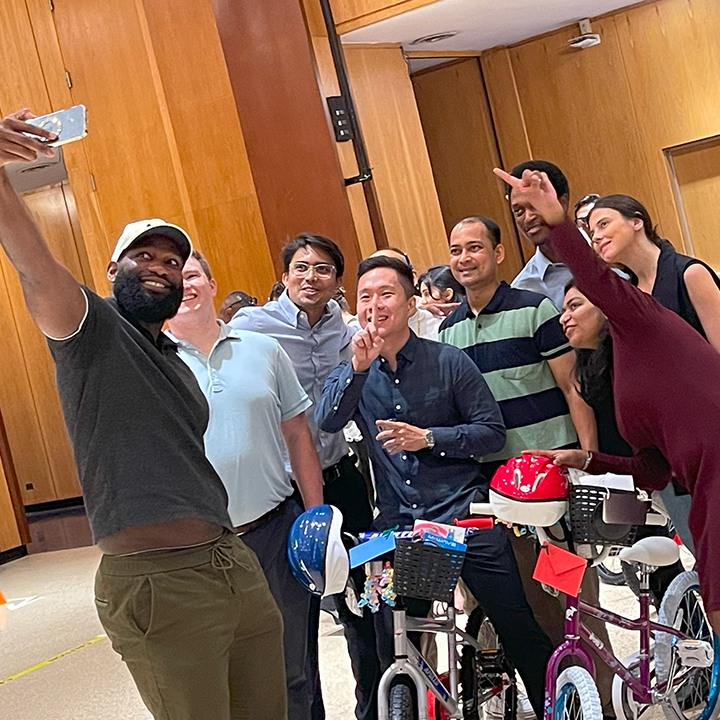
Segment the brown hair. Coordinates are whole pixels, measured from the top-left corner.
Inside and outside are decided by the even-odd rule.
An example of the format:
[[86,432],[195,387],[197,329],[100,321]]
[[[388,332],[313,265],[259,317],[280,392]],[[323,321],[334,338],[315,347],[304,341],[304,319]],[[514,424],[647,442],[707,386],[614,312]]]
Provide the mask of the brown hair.
[[196,250],[192,250],[191,257],[195,259],[200,265],[202,269],[208,280],[212,280],[213,278],[209,265],[206,259],[202,256],[200,252]]
[[599,198],[595,203],[588,216],[588,220],[595,211],[601,208],[613,209],[619,213],[627,220],[638,219],[642,220],[646,236],[652,242],[656,245],[660,245],[663,240],[658,234],[647,209],[644,205],[634,198],[630,196],[622,194],[613,194]]

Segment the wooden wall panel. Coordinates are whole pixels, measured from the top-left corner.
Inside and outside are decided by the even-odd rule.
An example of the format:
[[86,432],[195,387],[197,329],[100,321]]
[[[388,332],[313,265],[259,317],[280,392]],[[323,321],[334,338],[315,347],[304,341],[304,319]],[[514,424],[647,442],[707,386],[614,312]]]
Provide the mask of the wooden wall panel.
[[531,157],[531,151],[523,109],[518,93],[510,52],[507,48],[502,48],[482,54],[480,61],[487,83],[487,94],[493,116],[497,119],[495,129],[501,156],[505,167],[510,168]]
[[315,62],[301,4],[298,0],[281,0],[259,3],[254,0],[213,0],[213,8],[253,174],[261,212],[276,270],[280,272],[279,251],[289,238],[302,231],[316,232],[332,238],[342,249],[348,265],[345,281],[350,291],[354,284],[351,274],[359,256],[356,233],[338,159],[319,87]]
[[[102,294],[108,291],[109,285],[106,276],[108,253],[107,231],[101,214],[96,192],[90,179],[90,170],[86,143],[81,142],[66,146],[63,151],[64,159],[72,189],[71,201],[76,202],[78,220],[82,226],[82,232],[75,231],[76,238],[82,238],[82,243],[77,247],[83,268],[83,279],[87,285]],[[42,67],[37,70],[43,74],[40,78],[36,72],[37,82],[43,82],[52,109],[64,108],[73,105],[73,99],[66,82],[65,67],[55,27],[53,13],[47,0],[26,0],[28,20],[31,24],[38,58]],[[14,102],[18,107],[23,105],[23,96],[19,94]],[[89,121],[90,128],[93,132],[93,115],[91,107]]]
[[15,548],[23,544],[14,510],[13,502],[11,497],[8,482],[2,465],[0,462],[0,553],[10,549]]
[[0,406],[2,410],[7,434],[23,496],[26,503],[43,502],[55,499],[52,473],[44,443],[43,436],[28,373],[28,362],[21,345],[9,290],[10,283],[16,281],[15,272],[4,254],[0,253],[0,333],[3,345],[3,376],[0,385]]
[[154,0],[143,5],[155,60],[161,79],[163,92],[194,224],[198,246],[206,254],[218,281],[220,298],[235,289],[241,289],[264,298],[276,277],[260,214],[260,210],[243,135],[212,9],[209,2],[186,3],[180,16],[175,2]]
[[626,73],[633,101],[634,113],[640,128],[641,147],[647,160],[648,173],[656,195],[656,210],[661,229],[678,247],[682,246],[679,218],[662,149],[720,133],[720,4],[714,0],[662,0],[651,5],[635,8],[615,18]]
[[73,78],[72,96],[74,103],[84,103],[89,109],[90,132],[84,142],[97,188],[98,199],[108,236],[106,240],[106,257],[109,258],[112,246],[126,223],[147,217],[174,218],[185,212],[167,139],[142,29],[134,0],[117,0],[111,3],[99,3],[95,0],[75,0],[56,3],[54,14],[56,28],[66,67]]
[[445,230],[422,127],[406,62],[399,47],[345,46],[345,53],[350,81],[371,165],[389,244],[403,248],[418,269],[447,260],[447,248]]
[[[624,192],[638,196],[654,213],[656,205],[634,112],[631,92],[627,82],[614,17],[593,24],[593,30],[601,35],[603,44],[584,50],[570,50],[566,41],[575,35],[574,27],[514,48],[510,52],[519,97],[526,123],[527,134],[533,157],[552,161],[562,168],[569,180],[572,201],[589,192],[607,193]],[[503,121],[496,117],[496,125]]]
[[489,114],[478,60],[473,58],[417,73],[411,77],[414,88],[446,230],[447,235],[459,220],[469,215],[483,215],[493,218],[500,226],[507,257],[501,267],[501,276],[506,280],[512,280],[524,264],[505,194],[492,172],[493,167],[500,165],[491,119]]

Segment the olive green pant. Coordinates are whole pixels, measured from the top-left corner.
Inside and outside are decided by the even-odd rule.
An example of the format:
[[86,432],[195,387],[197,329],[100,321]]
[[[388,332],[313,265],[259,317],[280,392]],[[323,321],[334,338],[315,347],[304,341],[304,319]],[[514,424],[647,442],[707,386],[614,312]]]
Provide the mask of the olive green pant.
[[143,700],[156,720],[287,720],[282,619],[255,554],[233,534],[227,531],[219,540],[196,547],[123,556],[104,555],[96,576],[95,595],[99,617],[116,651],[127,665]]

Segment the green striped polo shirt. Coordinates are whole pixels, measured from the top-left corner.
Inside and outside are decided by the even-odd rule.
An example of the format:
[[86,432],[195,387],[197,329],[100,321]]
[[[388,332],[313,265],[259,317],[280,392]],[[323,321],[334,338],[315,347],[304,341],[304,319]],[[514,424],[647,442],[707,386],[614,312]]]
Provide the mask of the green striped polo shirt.
[[507,430],[507,440],[500,452],[482,457],[481,462],[505,460],[531,448],[558,448],[576,442],[577,437],[563,393],[557,385],[548,361],[571,350],[560,325],[558,310],[548,298],[534,292],[512,288],[502,281],[492,299],[478,315],[473,314],[466,300],[441,324],[439,340],[463,349],[477,365],[500,407]]

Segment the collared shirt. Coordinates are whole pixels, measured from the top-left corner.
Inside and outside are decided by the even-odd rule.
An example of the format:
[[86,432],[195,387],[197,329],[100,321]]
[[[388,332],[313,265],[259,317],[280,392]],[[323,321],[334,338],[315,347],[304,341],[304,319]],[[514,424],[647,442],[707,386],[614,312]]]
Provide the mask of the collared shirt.
[[275,339],[257,333],[233,329],[218,319],[221,334],[208,357],[186,340],[178,340],[178,352],[181,359],[190,367],[209,403],[210,419],[205,435],[206,454],[222,479],[228,493],[228,509],[233,525],[238,526],[259,518],[292,494],[293,488],[285,466],[285,448],[280,425],[310,408],[311,402],[299,383],[290,359]]
[[[251,330],[272,336],[279,342],[291,359],[301,385],[313,403],[317,404],[322,395],[324,383],[331,371],[343,360],[351,357],[350,342],[355,331],[348,327],[343,320],[339,305],[333,299],[328,303],[325,313],[317,323],[311,327],[306,314],[292,302],[286,290],[277,301],[271,301],[260,307],[244,307],[230,320],[230,326],[236,329]],[[348,446],[341,431],[329,433],[319,430],[313,418],[308,413],[308,419],[314,443],[323,469],[335,464],[348,454]],[[286,460],[286,470],[290,472],[289,461]]]
[[189,368],[178,358],[175,344],[162,332],[157,338],[125,316],[113,298],[103,299],[84,287],[88,310],[80,328],[67,339],[47,339],[56,367],[56,382],[82,488],[93,536],[96,542],[128,528],[193,517],[230,528],[225,487],[205,455],[203,437],[208,421],[208,405]]
[[559,263],[553,263],[537,248],[535,253],[511,283],[512,288],[523,289],[538,293],[550,299],[558,309],[562,309],[566,285],[572,278],[572,274],[565,264]]
[[507,430],[507,440],[502,450],[482,458],[482,462],[493,462],[513,457],[530,448],[559,448],[576,442],[577,437],[564,396],[547,362],[571,350],[559,322],[559,313],[549,299],[536,293],[512,288],[502,281],[491,300],[479,314],[475,316],[465,299],[442,324],[439,340],[463,349],[478,367],[500,407]]
[[[467,516],[469,505],[479,489],[486,489],[487,485],[476,459],[501,447],[505,437],[500,411],[479,371],[463,352],[447,345],[419,338],[411,332],[409,340],[397,355],[397,369],[394,373],[384,359],[376,359],[365,373],[354,373],[351,362],[344,362],[331,373],[315,412],[317,423],[329,432],[337,432],[352,418],[358,423],[369,441],[377,488],[379,514],[374,523],[376,529],[386,529],[395,525],[409,526],[417,519],[447,522]],[[424,429],[432,428],[435,440],[434,448],[390,455],[376,439],[378,431],[375,421],[393,419]]]

